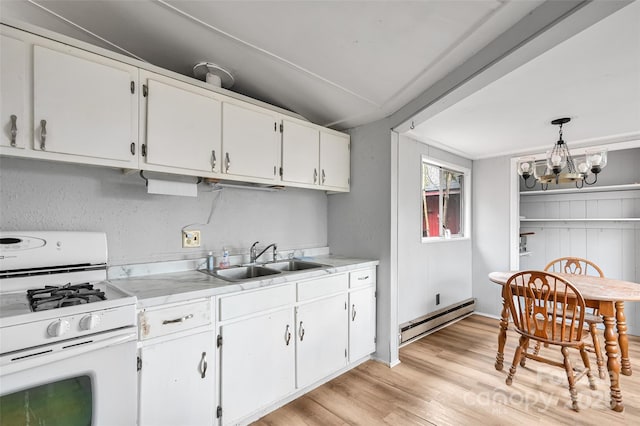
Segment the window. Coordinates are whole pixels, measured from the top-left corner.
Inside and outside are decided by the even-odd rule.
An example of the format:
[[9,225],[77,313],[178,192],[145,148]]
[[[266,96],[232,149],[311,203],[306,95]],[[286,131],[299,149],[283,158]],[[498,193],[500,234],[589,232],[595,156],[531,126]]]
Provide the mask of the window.
[[423,157],[422,166],[422,240],[464,237],[468,235],[468,218],[469,214],[467,190],[469,173],[468,169],[442,163]]

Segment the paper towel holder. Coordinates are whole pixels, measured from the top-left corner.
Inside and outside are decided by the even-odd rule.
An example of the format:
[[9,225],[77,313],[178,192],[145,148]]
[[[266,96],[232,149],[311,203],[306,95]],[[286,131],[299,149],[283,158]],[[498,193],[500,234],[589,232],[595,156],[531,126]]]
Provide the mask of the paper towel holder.
[[[148,178],[144,176],[144,171],[142,170],[140,170],[139,175],[140,173],[140,177],[145,181],[145,186],[148,186]],[[203,179],[202,177],[198,177],[198,179],[196,183],[196,185],[201,183]]]

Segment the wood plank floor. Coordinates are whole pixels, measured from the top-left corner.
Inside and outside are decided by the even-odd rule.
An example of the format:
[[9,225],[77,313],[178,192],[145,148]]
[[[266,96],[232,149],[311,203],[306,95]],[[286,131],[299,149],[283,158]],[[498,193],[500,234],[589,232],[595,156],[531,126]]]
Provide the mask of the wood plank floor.
[[[400,350],[401,364],[391,369],[377,362],[369,361],[284,406],[255,422],[256,426],[277,425],[487,425],[531,424],[548,425],[568,424],[593,425],[640,425],[640,338],[630,336],[630,356],[634,372],[632,376],[620,376],[625,412],[617,413],[608,408],[609,394],[608,380],[595,379],[599,389],[590,391],[586,377],[578,382],[577,387],[581,411],[577,413],[570,409],[570,400],[566,376],[563,369],[528,360],[525,368],[518,368],[512,387],[505,385],[506,372],[511,363],[518,335],[510,329],[505,350],[505,370],[496,372],[494,365],[497,343],[498,321],[477,315],[472,316],[406,346]],[[543,350],[545,355],[561,358],[559,349],[551,347]],[[580,358],[577,352],[571,356],[574,364],[580,366]],[[596,360],[591,356],[593,369]]]

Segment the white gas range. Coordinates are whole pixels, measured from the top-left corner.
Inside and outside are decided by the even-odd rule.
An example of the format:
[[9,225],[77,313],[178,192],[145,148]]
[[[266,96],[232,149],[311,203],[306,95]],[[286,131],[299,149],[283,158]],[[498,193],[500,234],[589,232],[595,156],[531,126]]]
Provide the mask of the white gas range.
[[53,418],[58,424],[135,425],[137,389],[136,364],[136,332],[135,299],[106,283],[107,245],[105,233],[73,232],[0,232],[0,417],[9,424],[46,424]]

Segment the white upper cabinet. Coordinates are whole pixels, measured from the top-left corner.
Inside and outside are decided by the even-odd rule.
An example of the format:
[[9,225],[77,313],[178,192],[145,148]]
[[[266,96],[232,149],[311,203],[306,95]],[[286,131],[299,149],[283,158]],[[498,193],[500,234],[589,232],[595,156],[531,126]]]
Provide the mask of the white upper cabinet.
[[28,139],[27,137],[30,126],[26,107],[27,85],[27,46],[23,41],[1,34],[0,43],[0,123],[1,127],[0,146],[21,149],[25,148]]
[[223,101],[223,118],[222,122],[223,136],[223,150],[224,154],[222,166],[226,177],[251,178],[254,182],[265,183],[275,183],[277,179],[279,144],[278,116],[269,110],[248,104],[242,105]]
[[349,191],[350,183],[350,139],[348,135],[332,133],[325,131],[320,131],[320,185],[325,189],[343,191]]
[[320,135],[319,127],[309,124],[303,124],[297,121],[286,119],[282,119],[283,130],[282,139],[282,181],[287,182],[314,185],[318,185],[319,175]]
[[221,149],[222,143],[221,119],[222,115],[221,102],[214,92],[141,70],[140,79],[143,88],[141,98],[140,141],[145,144],[142,154],[140,168],[146,170],[178,173],[209,177],[218,175],[221,169],[222,157]]
[[133,93],[138,77],[138,68],[64,45],[51,44],[52,48],[36,45],[33,54],[33,66],[34,150],[76,156],[72,159],[66,156],[61,159],[83,163],[81,157],[90,157],[90,163],[137,168],[137,96]]

